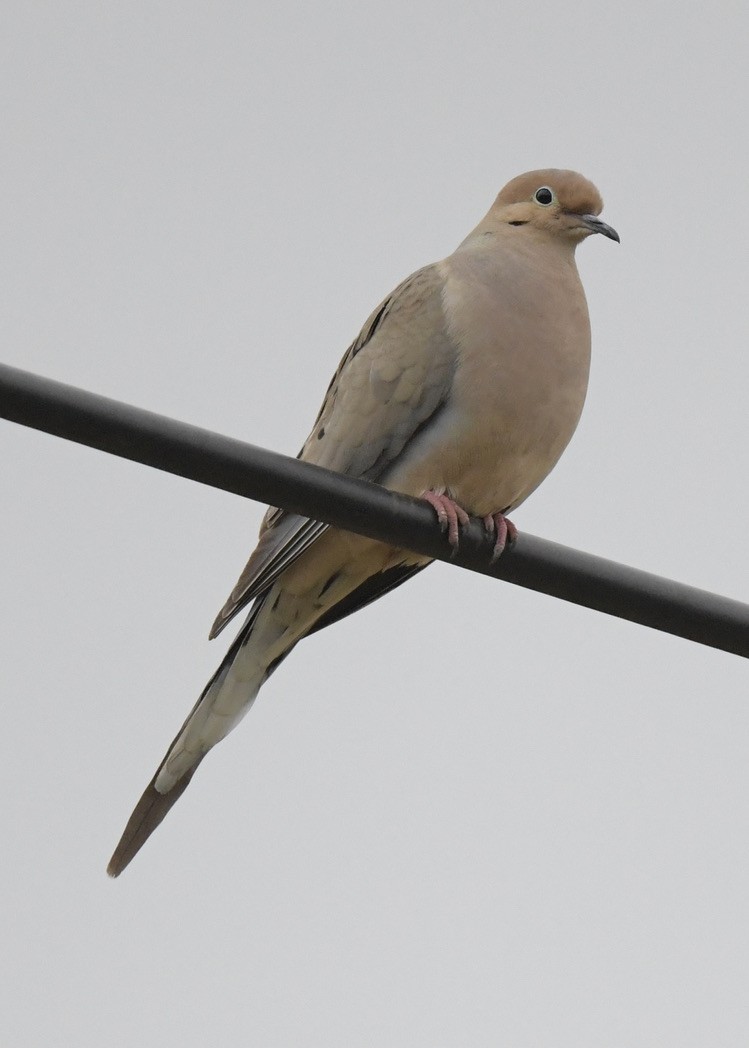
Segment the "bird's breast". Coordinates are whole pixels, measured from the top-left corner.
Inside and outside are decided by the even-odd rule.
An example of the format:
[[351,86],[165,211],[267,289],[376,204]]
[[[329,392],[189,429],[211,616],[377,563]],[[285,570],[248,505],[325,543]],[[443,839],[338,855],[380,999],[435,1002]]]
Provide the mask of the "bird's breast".
[[427,488],[444,488],[471,513],[481,515],[518,506],[552,470],[575,431],[586,395],[590,356],[590,330],[586,302],[573,260],[543,269],[514,260],[514,279],[502,265],[480,264],[469,258],[466,265],[451,265],[446,274],[443,302],[446,323],[457,348],[456,368],[450,396],[440,416],[403,463],[393,486],[415,495]]

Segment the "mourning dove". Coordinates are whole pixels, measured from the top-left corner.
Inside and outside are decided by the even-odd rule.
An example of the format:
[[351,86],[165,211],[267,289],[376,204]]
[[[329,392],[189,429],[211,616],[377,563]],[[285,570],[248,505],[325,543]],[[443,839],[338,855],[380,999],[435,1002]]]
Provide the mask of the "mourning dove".
[[[619,241],[616,231],[601,221],[602,199],[595,186],[576,172],[550,169],[521,174],[504,187],[485,217],[448,258],[414,272],[375,309],[340,363],[300,457],[308,462],[379,483],[394,491],[428,499],[454,545],[468,513],[482,518],[494,535],[496,555],[515,530],[503,516],[524,501],[554,467],[576,428],[586,394],[590,352],[590,327],[585,297],[574,260],[576,246],[594,232]],[[247,619],[169,749],[133,813],[107,869],[115,877],[124,869],[185,789],[206,753],[232,730],[252,704],[260,688],[298,641],[386,593],[429,564],[427,558],[272,508],[264,518],[257,547],[210,632],[212,637],[252,601]]]

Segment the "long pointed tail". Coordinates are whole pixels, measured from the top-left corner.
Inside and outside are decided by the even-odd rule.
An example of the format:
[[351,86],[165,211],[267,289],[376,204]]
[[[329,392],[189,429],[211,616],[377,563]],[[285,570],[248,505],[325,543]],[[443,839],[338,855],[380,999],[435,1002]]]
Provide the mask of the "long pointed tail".
[[107,873],[112,877],[116,877],[123,871],[159,825],[187,787],[202,758],[200,758],[165,795],[155,788],[156,775],[144,792],[130,817],[122,836],[107,866]]
[[109,876],[117,877],[131,861],[185,790],[203,758],[212,747],[228,734],[252,705],[261,685],[291,647],[292,642],[270,668],[258,655],[258,645],[252,643],[254,627],[263,603],[262,598],[252,609],[245,624],[170,746],[154,776],[136,806],[107,867]]
[[306,565],[301,557],[290,570],[293,577],[280,579],[252,605],[247,619],[225,657],[177,735],[135,809],[107,868],[113,878],[123,871],[186,788],[207,751],[228,734],[250,708],[261,686],[301,638],[365,605],[396,586],[426,565],[398,559],[391,564],[388,547],[352,536],[332,533],[327,554]]

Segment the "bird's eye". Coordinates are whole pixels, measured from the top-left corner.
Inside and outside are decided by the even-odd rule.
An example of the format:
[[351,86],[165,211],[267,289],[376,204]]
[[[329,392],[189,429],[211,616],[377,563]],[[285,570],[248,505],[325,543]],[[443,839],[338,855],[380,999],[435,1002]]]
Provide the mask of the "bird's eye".
[[534,197],[536,202],[543,206],[549,206],[554,200],[554,195],[552,190],[545,186],[536,190]]

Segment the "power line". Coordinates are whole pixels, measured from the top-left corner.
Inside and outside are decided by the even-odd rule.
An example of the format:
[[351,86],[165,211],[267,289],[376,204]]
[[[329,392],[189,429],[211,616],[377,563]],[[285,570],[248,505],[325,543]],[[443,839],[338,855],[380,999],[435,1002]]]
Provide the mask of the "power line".
[[749,657],[749,605],[523,533],[493,566],[489,561],[490,545],[478,520],[462,531],[460,550],[455,557],[436,525],[433,511],[424,502],[221,435],[5,365],[0,365],[0,417],[67,439],[246,497],[276,506],[509,582],[745,657]]

